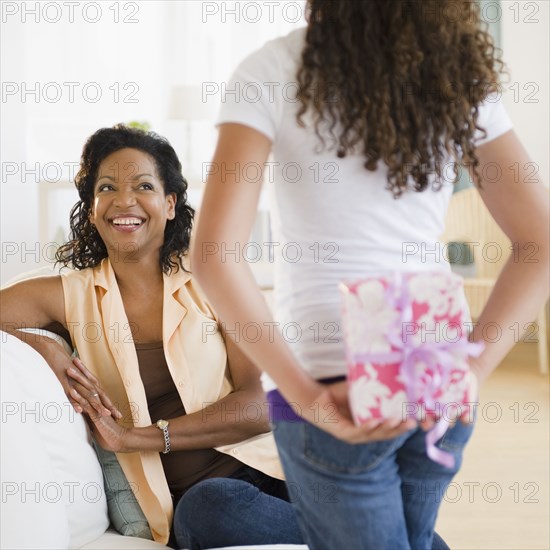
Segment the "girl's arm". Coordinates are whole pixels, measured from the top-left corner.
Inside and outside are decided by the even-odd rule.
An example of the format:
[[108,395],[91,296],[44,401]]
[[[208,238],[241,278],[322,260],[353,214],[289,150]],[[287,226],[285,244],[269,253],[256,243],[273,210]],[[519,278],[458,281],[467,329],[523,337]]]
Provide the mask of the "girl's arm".
[[[497,324],[501,330],[501,337],[496,341],[485,341],[485,349],[479,358],[472,360],[472,366],[481,382],[493,371],[515,343],[513,326],[518,323],[521,328],[533,321],[548,298],[550,274],[550,237],[549,192],[531,171],[533,164],[514,131],[510,130],[493,141],[479,147],[477,153],[480,161],[479,172],[484,174],[484,168],[498,166],[502,174],[500,180],[491,182],[481,181],[481,197],[496,221],[512,242],[516,253],[512,253],[502,270],[486,305],[472,331],[472,340],[483,341],[484,328],[489,324]],[[519,165],[519,175],[515,169]]]
[[241,124],[222,124],[220,128],[219,139],[213,162],[213,173],[208,179],[199,215],[195,238],[192,244],[192,264],[195,275],[217,313],[230,326],[243,326],[251,322],[266,328],[255,343],[241,337],[239,345],[253,363],[269,374],[287,400],[298,405],[298,411],[303,417],[339,438],[355,442],[394,437],[414,426],[414,422],[372,421],[356,428],[351,419],[344,390],[341,384],[333,388],[321,385],[304,372],[278,331],[270,332],[269,328],[273,318],[259,291],[250,268],[243,260],[232,254],[224,255],[219,251],[241,249],[248,241],[255,216],[262,183],[246,181],[246,167],[251,163],[264,167],[271,149],[271,141],[259,132]]

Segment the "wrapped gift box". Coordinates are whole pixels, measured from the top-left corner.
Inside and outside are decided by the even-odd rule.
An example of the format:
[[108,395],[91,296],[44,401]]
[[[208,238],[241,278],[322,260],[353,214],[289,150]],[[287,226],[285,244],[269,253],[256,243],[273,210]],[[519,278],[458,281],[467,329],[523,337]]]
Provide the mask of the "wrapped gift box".
[[351,409],[357,425],[371,418],[423,419],[426,414],[438,419],[444,417],[453,419],[457,412],[465,412],[470,382],[468,356],[480,354],[481,345],[468,342],[468,329],[469,315],[464,296],[462,278],[453,273],[439,272],[395,273],[390,275],[370,278],[340,286],[343,308],[343,318]]

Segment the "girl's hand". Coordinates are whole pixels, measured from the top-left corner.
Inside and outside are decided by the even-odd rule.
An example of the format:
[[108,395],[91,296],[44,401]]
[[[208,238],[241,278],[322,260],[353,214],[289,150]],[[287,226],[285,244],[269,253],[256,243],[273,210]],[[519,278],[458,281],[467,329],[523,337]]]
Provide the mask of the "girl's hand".
[[316,394],[312,400],[302,400],[296,404],[297,408],[296,412],[313,424],[337,438],[352,444],[364,443],[395,438],[417,426],[416,421],[409,419],[404,421],[392,419],[386,420],[370,420],[359,426],[354,423],[349,406],[348,391],[348,383],[344,381],[333,384],[325,385],[315,382],[311,385],[312,395]]
[[80,397],[85,398],[86,402],[91,405],[97,414],[111,416],[117,419],[122,418],[122,414],[116,407],[108,396],[101,387],[98,380],[84,365],[81,360],[75,357],[72,361],[72,363],[66,370],[69,389],[69,397],[74,400],[76,404],[80,409],[78,412],[87,412],[82,406],[80,401],[75,398],[75,388],[77,388],[76,394]]
[[471,369],[470,372],[470,383],[468,391],[468,396],[467,401],[472,404],[466,407],[466,409],[460,417],[460,421],[464,424],[474,423],[475,417],[475,411],[479,402],[479,380],[475,370]]

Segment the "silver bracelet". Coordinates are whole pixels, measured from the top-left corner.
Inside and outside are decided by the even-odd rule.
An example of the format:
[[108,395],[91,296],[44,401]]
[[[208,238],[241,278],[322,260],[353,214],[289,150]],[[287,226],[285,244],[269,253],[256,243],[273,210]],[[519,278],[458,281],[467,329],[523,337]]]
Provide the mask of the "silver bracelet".
[[170,451],[170,437],[168,429],[169,423],[168,421],[161,419],[156,422],[156,424],[157,428],[161,430],[163,432],[165,447],[163,454],[168,454]]

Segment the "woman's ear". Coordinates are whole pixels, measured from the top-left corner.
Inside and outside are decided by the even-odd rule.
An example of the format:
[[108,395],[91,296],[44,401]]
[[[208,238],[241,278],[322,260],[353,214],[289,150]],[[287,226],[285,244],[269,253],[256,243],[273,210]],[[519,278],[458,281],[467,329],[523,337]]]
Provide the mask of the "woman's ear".
[[175,211],[176,207],[177,197],[175,193],[171,193],[166,196],[167,204],[167,219],[172,221],[175,217]]

